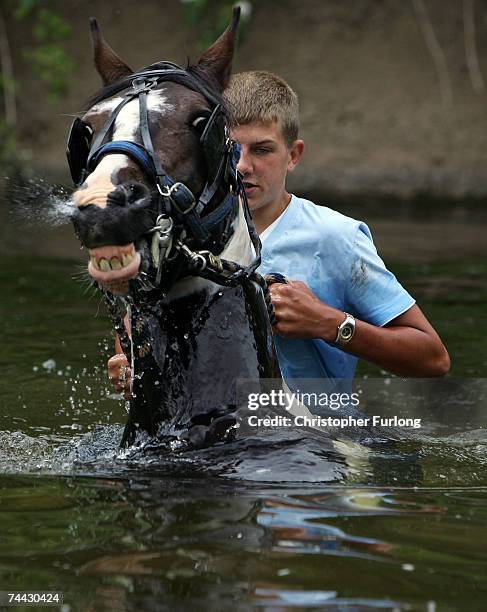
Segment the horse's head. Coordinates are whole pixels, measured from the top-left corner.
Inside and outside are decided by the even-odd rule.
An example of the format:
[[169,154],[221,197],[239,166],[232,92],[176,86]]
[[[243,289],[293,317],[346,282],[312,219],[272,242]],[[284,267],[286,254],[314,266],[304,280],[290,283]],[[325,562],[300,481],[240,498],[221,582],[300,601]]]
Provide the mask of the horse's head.
[[200,58],[196,64],[183,69],[169,62],[161,62],[134,73],[105,42],[95,19],[91,24],[96,67],[103,81],[103,88],[91,100],[84,116],[74,122],[68,144],[68,157],[73,179],[78,186],[73,196],[76,209],[73,219],[77,235],[90,254],[89,274],[105,288],[115,293],[128,293],[130,279],[137,278],[145,287],[167,289],[183,273],[196,249],[204,249],[217,253],[221,252],[231,232],[229,220],[238,210],[235,145],[228,137],[226,115],[221,94],[229,79],[239,10],[234,10],[232,22],[222,35]]

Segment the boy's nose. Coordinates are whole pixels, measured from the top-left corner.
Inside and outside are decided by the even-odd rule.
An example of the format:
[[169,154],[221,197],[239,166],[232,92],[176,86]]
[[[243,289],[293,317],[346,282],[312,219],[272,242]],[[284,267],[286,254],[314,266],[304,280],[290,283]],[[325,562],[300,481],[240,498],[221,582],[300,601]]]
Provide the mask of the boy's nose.
[[252,166],[250,156],[246,153],[242,147],[239,160],[237,165],[237,169],[242,175],[246,176],[252,173]]

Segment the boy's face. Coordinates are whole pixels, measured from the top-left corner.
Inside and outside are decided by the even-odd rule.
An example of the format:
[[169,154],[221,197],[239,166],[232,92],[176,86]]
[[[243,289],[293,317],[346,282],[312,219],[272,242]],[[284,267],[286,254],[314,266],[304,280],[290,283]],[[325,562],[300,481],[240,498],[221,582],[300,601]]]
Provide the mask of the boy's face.
[[280,202],[285,195],[285,183],[287,172],[292,171],[299,161],[304,147],[302,140],[296,140],[290,147],[285,141],[280,125],[276,122],[265,123],[261,122],[254,122],[236,127],[231,130],[232,138],[241,145],[241,155],[237,168],[242,174],[246,193],[251,211]]

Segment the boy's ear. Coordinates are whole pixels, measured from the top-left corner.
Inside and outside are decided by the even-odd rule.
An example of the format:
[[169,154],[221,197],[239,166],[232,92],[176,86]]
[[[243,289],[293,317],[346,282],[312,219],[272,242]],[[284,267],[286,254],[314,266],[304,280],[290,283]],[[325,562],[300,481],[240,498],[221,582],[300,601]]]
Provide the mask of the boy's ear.
[[296,139],[292,144],[289,149],[290,157],[288,164],[288,171],[292,172],[299,163],[304,152],[304,141],[300,139]]

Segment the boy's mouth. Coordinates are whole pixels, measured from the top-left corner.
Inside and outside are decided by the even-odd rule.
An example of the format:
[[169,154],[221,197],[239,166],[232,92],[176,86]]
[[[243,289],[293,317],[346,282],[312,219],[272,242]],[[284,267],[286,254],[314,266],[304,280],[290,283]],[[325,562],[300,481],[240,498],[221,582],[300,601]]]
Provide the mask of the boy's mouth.
[[258,189],[258,185],[245,181],[244,180],[243,186],[244,184],[245,191],[247,196],[252,195]]

